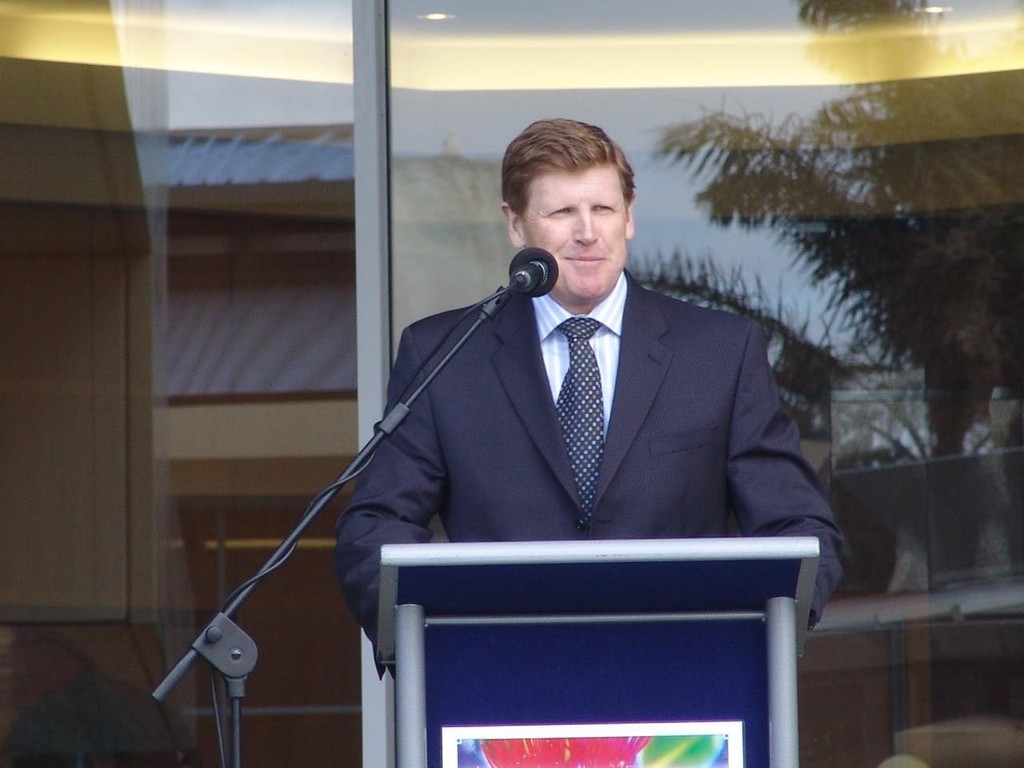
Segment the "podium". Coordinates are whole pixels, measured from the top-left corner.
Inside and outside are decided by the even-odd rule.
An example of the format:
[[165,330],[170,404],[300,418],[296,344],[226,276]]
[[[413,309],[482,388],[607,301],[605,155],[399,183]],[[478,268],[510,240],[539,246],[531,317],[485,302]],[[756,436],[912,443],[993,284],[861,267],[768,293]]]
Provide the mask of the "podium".
[[[796,768],[799,762],[796,661],[804,642],[820,547],[814,537],[742,538],[385,545],[382,549],[377,659],[395,665],[395,727],[397,768],[458,768],[460,750],[491,748],[492,768],[505,768],[493,754],[529,739],[589,749],[603,736],[602,749],[659,744],[717,744],[722,753],[714,765],[732,768]],[[535,754],[529,764],[555,767]]]

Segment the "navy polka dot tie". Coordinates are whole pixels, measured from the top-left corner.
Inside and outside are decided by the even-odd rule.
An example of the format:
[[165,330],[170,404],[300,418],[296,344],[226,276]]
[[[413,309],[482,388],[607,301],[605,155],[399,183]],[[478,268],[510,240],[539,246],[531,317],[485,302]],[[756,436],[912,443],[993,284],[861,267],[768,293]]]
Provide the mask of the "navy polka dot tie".
[[595,354],[588,340],[602,326],[598,321],[587,317],[572,317],[560,324],[557,328],[567,337],[570,348],[570,364],[558,397],[557,408],[560,423],[574,474],[580,502],[581,517],[577,522],[580,529],[589,529],[593,512],[592,508],[604,444],[604,420],[601,381]]

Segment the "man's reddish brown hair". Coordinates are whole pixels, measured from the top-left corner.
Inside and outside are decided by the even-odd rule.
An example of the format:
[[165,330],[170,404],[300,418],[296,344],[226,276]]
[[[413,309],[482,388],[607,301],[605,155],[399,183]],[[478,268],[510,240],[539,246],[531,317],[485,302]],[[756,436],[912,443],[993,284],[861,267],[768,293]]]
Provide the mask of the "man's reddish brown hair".
[[621,148],[599,127],[574,120],[559,118],[536,121],[523,130],[507,147],[502,164],[502,198],[514,214],[522,214],[526,207],[529,185],[537,176],[550,172],[578,173],[598,166],[610,166],[616,169],[620,178],[624,200],[628,206],[635,196],[634,173]]

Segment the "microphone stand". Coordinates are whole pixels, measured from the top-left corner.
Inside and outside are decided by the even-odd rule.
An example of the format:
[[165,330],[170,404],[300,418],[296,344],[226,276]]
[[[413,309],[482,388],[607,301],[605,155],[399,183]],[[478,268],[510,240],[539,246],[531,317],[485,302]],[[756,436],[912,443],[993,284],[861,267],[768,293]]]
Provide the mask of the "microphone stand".
[[302,535],[343,486],[362,471],[372,458],[377,446],[401,425],[416,400],[483,323],[494,318],[504,307],[510,294],[518,291],[514,285],[501,289],[483,301],[478,317],[433,368],[428,371],[418,387],[389,411],[375,427],[375,433],[338,478],[314,497],[299,523],[281,543],[259,571],[230,595],[219,611],[197,636],[187,651],[152,693],[153,698],[162,702],[179,683],[201,655],[222,676],[230,705],[231,768],[242,768],[241,751],[242,702],[245,695],[245,680],[255,667],[259,651],[254,641],[232,618],[259,583],[272,571],[283,564],[294,549]]

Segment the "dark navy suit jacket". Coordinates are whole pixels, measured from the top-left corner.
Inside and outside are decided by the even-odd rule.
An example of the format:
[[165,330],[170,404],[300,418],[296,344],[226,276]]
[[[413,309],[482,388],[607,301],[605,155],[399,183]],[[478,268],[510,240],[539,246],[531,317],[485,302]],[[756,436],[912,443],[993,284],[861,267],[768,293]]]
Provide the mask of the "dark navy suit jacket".
[[[514,295],[496,319],[482,326],[415,403],[402,426],[382,442],[367,470],[358,478],[351,503],[339,520],[336,570],[351,609],[371,638],[375,638],[380,545],[430,540],[429,521],[437,512],[451,541],[480,541],[715,537],[737,532],[748,536],[815,535],[821,540],[821,557],[811,614],[814,623],[840,577],[840,537],[817,475],[800,454],[797,428],[782,410],[760,330],[750,321],[727,313],[704,309],[646,290],[630,279],[624,312],[617,380],[596,496],[592,531],[577,530],[578,500],[540,350],[531,299]],[[460,312],[448,312],[416,322],[404,331],[389,385],[389,407],[400,397],[424,359],[457,322]]]

